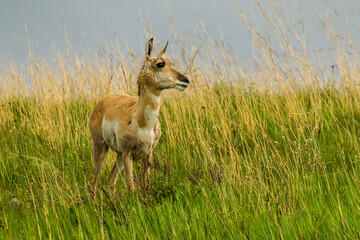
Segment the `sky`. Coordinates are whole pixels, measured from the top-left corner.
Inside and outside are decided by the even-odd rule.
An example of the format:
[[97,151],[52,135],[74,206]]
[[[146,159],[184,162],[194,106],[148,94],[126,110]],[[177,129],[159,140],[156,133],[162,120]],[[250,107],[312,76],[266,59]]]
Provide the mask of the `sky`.
[[216,39],[228,41],[236,52],[245,58],[252,58],[252,41],[251,36],[238,8],[242,9],[248,17],[250,22],[261,32],[266,33],[266,25],[256,2],[260,3],[266,11],[271,5],[289,20],[295,23],[305,22],[306,30],[312,37],[318,48],[323,49],[329,47],[326,34],[322,31],[319,16],[323,17],[339,25],[347,25],[353,39],[360,39],[359,22],[354,22],[360,11],[360,1],[350,0],[289,0],[285,1],[267,0],[183,0],[179,1],[145,0],[61,0],[0,0],[0,59],[12,60],[17,64],[25,64],[27,60],[26,54],[27,40],[28,35],[32,46],[44,57],[50,56],[51,48],[55,48],[65,53],[66,49],[66,36],[75,50],[82,52],[90,51],[100,47],[104,44],[114,45],[116,38],[121,45],[125,47],[125,38],[137,52],[142,52],[148,36],[144,33],[144,23],[150,27],[154,38],[162,42],[170,41],[173,34],[169,22],[174,25],[177,33],[184,37],[201,38],[201,33],[206,27]]

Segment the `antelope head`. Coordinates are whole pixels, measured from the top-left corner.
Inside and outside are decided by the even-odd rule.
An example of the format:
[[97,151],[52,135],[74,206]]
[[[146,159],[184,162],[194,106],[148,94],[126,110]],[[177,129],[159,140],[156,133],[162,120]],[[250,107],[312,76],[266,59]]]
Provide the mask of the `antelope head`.
[[174,64],[168,59],[165,56],[168,42],[160,53],[156,56],[153,55],[153,37],[146,43],[146,53],[145,66],[147,69],[147,71],[153,74],[151,81],[153,82],[148,82],[147,85],[152,85],[152,87],[158,90],[168,89],[173,88],[183,91],[187,88],[189,84],[189,80],[186,76],[182,74],[174,68]]

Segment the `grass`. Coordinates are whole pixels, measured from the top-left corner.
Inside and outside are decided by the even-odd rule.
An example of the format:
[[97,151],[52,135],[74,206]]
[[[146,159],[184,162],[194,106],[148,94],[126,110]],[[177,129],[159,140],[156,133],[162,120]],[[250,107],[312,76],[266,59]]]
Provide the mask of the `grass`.
[[[82,100],[54,103],[45,107],[42,103],[30,98],[2,101],[3,116],[1,128],[1,170],[0,179],[1,187],[1,238],[77,238],[197,238],[307,238],[357,238],[359,223],[359,138],[360,110],[358,94],[328,89],[318,90],[310,94],[306,91],[288,96],[270,96],[254,92],[245,92],[241,89],[231,89],[223,84],[201,96],[188,94],[185,98],[180,95],[167,100],[162,106],[160,120],[163,126],[163,136],[155,151],[151,179],[151,187],[146,192],[126,193],[123,172],[117,185],[117,194],[112,198],[107,191],[106,178],[114,161],[114,155],[108,157],[102,175],[98,199],[94,203],[88,191],[92,168],[91,144],[86,121],[95,101]],[[202,109],[202,101],[211,103]]]
[[[321,72],[315,69],[306,55],[292,50],[285,33],[281,33],[284,58],[275,53],[270,43],[261,46],[262,38],[255,40],[261,60],[254,65],[262,66],[253,72],[245,70],[243,60],[230,48],[222,47],[209,37],[204,44],[205,51],[198,51],[191,39],[173,47],[183,48],[184,71],[193,82],[184,94],[171,89],[163,96],[159,119],[162,125],[162,137],[154,152],[149,188],[130,194],[126,192],[124,172],[120,174],[115,196],[109,195],[106,180],[115,159],[115,154],[109,154],[102,172],[98,197],[94,202],[88,190],[93,166],[90,133],[88,129],[88,117],[97,100],[111,92],[125,92],[134,95],[138,60],[130,62],[122,61],[122,53],[111,55],[114,49],[107,49],[95,59],[75,54],[65,57],[60,54],[50,60],[39,57],[29,48],[29,65],[22,70],[8,62],[3,65],[4,70],[0,75],[0,239],[127,239],[131,238],[174,239],[250,239],[355,239],[359,238],[360,212],[359,176],[360,164],[360,111],[358,51],[347,52],[342,39],[342,45],[334,44],[337,74],[324,64],[320,66]],[[201,66],[190,61],[198,54],[203,61]],[[212,61],[221,54],[223,61]],[[326,28],[330,37],[332,31]]]

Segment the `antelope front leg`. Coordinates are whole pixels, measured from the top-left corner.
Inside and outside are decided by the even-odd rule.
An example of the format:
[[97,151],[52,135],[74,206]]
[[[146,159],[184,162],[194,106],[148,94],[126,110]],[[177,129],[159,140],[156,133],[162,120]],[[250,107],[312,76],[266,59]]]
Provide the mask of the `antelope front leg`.
[[143,163],[143,169],[144,173],[143,180],[144,189],[146,189],[146,188],[149,184],[150,167],[150,162],[152,154],[151,152],[147,157],[144,158]]
[[122,157],[125,170],[127,181],[127,185],[129,193],[134,191],[133,176],[133,162],[131,158],[130,157],[129,153],[123,153]]

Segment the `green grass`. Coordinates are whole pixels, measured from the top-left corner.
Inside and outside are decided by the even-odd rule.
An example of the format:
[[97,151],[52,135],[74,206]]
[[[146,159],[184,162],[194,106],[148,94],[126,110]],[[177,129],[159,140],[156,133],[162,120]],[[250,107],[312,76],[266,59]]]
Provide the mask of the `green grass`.
[[170,239],[227,239],[231,238],[242,239],[294,238],[313,239],[358,239],[360,235],[359,153],[360,115],[360,100],[357,91],[327,87],[316,89],[304,89],[291,94],[269,94],[218,84],[211,90],[199,87],[197,94],[178,94],[163,100],[160,113],[163,135],[154,152],[151,174],[151,186],[145,191],[136,190],[133,194],[126,193],[123,171],[117,184],[115,197],[109,195],[106,180],[115,159],[114,153],[108,156],[102,172],[98,196],[95,202],[88,191],[92,172],[92,154],[90,134],[88,128],[88,117],[96,101],[86,98],[70,100],[44,102],[36,98],[26,97],[1,100],[0,146],[0,239],[127,239],[131,238]]

